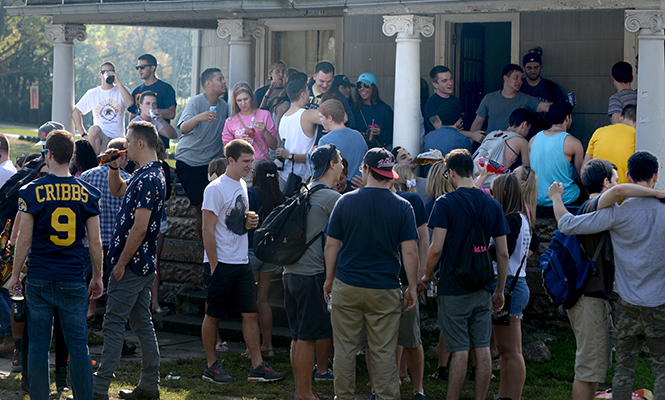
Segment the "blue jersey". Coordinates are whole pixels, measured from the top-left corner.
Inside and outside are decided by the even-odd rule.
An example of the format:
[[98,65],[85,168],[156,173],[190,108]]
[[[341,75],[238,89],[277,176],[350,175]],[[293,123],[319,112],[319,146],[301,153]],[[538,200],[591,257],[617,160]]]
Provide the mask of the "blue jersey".
[[19,210],[32,215],[34,219],[32,242],[28,259],[28,278],[58,282],[85,281],[84,270],[84,242],[86,222],[90,217],[100,214],[100,191],[93,186],[74,177],[60,177],[50,174],[22,187],[19,192]]

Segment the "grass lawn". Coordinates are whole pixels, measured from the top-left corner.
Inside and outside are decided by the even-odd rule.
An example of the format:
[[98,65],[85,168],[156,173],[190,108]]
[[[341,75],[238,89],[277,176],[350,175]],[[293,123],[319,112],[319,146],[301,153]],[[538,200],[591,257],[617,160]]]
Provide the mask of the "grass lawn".
[[41,149],[41,146],[35,146],[35,143],[22,140],[13,137],[9,137],[8,139],[10,147],[10,160],[15,163],[17,156],[26,153],[39,153]]
[[[275,370],[285,373],[286,377],[283,381],[266,384],[247,383],[246,379],[249,367],[249,360],[236,353],[220,357],[221,364],[230,374],[236,378],[236,382],[228,385],[216,385],[201,381],[205,359],[184,359],[165,363],[160,366],[161,384],[161,398],[166,400],[185,399],[189,400],[230,398],[265,399],[293,399],[294,383],[288,353],[285,352],[268,361]],[[543,365],[527,364],[527,376],[522,399],[527,400],[543,399],[554,400],[571,399],[571,388],[574,373],[575,341],[571,334],[564,334],[556,341],[548,343],[553,356],[552,361]],[[137,383],[141,364],[134,362],[120,364],[110,390],[111,398],[116,400],[119,389],[132,389]],[[29,399],[20,390],[20,377],[0,380],[0,397],[6,400]],[[653,378],[651,374],[651,361],[639,359],[635,389],[646,388],[653,390]],[[358,397],[369,399],[370,393],[364,357],[358,357],[356,392]],[[444,399],[446,394],[447,383],[425,378],[425,391],[429,399]],[[323,399],[330,400],[334,398],[333,382],[313,382],[313,390]],[[461,399],[473,399],[473,382],[466,381]],[[412,383],[405,383],[401,388],[401,399],[412,399]],[[425,371],[427,376],[436,369],[436,360],[426,360]],[[498,392],[498,378],[491,381],[488,398]],[[601,388],[610,387],[613,369],[608,374],[605,384]],[[177,380],[165,379],[168,375],[181,377]],[[55,398],[64,400],[66,394]],[[55,393],[55,385],[51,389]]]
[[6,124],[0,123],[0,131],[1,133],[21,135],[26,135],[35,136],[38,134],[37,130],[39,126],[29,124],[9,123]]

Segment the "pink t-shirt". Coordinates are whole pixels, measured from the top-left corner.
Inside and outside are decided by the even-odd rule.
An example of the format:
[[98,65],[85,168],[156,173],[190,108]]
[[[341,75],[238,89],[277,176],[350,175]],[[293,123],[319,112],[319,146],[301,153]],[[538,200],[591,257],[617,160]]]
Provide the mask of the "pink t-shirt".
[[[269,111],[260,109],[257,109],[252,115],[243,115],[239,113],[226,119],[222,134],[222,138],[224,145],[234,139],[243,139],[252,144],[255,150],[254,159],[266,159],[270,149],[262,132],[258,131],[252,131],[251,126],[253,117],[256,122],[261,121],[265,123],[266,128],[271,135],[276,138],[276,131],[273,119]],[[239,117],[243,119],[241,124]]]

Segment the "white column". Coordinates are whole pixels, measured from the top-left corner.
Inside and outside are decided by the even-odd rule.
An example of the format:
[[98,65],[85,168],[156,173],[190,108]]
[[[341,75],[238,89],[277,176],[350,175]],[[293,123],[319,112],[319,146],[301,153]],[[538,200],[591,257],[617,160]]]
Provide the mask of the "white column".
[[74,106],[74,89],[75,85],[74,74],[74,40],[83,41],[87,38],[86,27],[82,25],[66,24],[52,24],[46,25],[44,35],[47,40],[54,42],[53,69],[52,110],[51,120],[62,123],[68,131],[74,133],[74,127],[71,118],[71,113]]
[[420,151],[420,108],[419,104],[420,92],[420,34],[426,37],[432,36],[434,32],[433,18],[413,15],[402,15],[400,16],[384,16],[383,32],[387,37],[397,34],[396,41],[395,78],[394,121],[393,132],[393,146],[399,145],[405,148],[415,157]]
[[217,35],[223,39],[230,36],[229,47],[229,73],[227,79],[227,83],[230,93],[238,82],[245,82],[252,85],[253,81],[252,48],[252,37],[257,38],[263,37],[265,33],[265,27],[261,22],[244,20],[240,19],[226,20],[218,20]]
[[[625,28],[631,32],[639,32],[638,38],[639,44],[639,70],[637,86],[637,116],[636,151],[645,150],[655,154],[659,160],[659,171],[661,177],[665,177],[665,114],[662,110],[665,110],[665,53],[664,49],[665,39],[663,28],[663,10],[626,10]],[[661,178],[657,184],[658,189],[665,188],[664,178]]]

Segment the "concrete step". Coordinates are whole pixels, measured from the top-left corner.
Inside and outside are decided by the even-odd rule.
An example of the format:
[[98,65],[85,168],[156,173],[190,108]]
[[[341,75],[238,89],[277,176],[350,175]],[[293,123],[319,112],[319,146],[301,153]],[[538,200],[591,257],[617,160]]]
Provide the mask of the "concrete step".
[[[153,321],[156,330],[171,332],[196,336],[200,336],[201,332],[202,316],[174,314],[176,315],[157,315],[153,316]],[[219,327],[221,336],[223,340],[236,341],[244,341],[242,330],[242,324],[240,319],[230,319],[226,320],[220,320]],[[289,347],[291,340],[290,329],[277,326],[273,326],[273,346]]]

